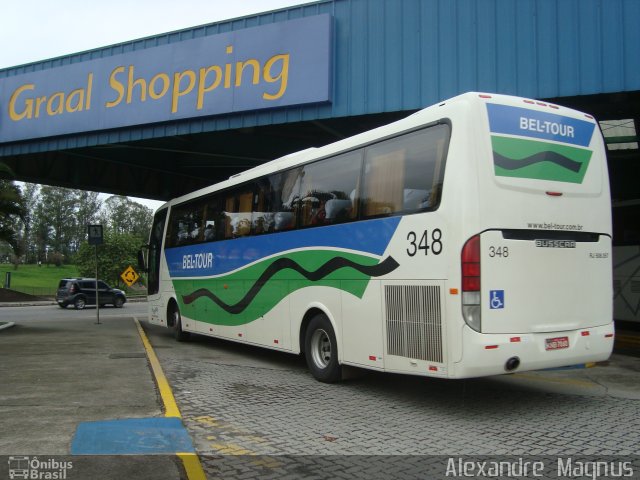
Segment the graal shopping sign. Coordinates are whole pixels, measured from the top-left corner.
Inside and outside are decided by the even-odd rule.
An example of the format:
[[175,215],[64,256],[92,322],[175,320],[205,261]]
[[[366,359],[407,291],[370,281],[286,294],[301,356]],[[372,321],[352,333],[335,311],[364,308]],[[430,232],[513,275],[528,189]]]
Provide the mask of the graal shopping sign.
[[235,112],[331,101],[332,16],[324,14],[223,33],[137,50],[108,57],[7,77],[0,79],[0,143],[34,138]]

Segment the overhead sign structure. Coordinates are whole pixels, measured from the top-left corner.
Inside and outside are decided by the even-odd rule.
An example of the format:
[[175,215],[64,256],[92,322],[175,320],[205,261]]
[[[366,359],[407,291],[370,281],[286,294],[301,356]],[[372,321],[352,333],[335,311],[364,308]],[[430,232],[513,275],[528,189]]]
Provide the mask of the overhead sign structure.
[[0,143],[27,139],[244,111],[331,101],[331,89],[333,20],[331,15],[324,14],[180,41],[88,61],[59,66],[0,79]]
[[134,270],[132,266],[129,266],[128,268],[124,270],[120,276],[125,283],[130,287],[139,279],[139,277],[138,273]]

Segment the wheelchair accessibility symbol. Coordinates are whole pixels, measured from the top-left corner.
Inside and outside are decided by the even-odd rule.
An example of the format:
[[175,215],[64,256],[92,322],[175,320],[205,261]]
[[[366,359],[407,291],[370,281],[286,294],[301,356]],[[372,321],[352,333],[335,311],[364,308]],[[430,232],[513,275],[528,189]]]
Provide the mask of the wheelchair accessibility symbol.
[[490,309],[504,309],[504,290],[490,290]]

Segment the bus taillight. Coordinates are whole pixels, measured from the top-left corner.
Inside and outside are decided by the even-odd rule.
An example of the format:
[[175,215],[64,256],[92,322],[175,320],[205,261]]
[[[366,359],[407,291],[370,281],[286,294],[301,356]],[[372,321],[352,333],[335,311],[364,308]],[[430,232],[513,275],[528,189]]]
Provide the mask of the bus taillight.
[[465,322],[474,330],[480,332],[481,327],[480,288],[480,275],[481,271],[480,254],[480,236],[476,235],[467,240],[462,250],[461,256],[462,276],[462,311]]

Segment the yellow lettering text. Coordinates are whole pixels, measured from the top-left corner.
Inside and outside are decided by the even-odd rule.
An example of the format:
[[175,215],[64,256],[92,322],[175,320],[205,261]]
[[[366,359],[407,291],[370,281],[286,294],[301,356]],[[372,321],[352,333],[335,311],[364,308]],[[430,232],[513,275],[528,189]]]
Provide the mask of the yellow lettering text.
[[136,79],[134,81],[134,66],[130,64],[128,71],[128,77],[127,94],[126,103],[129,104],[132,102],[133,90],[136,86],[140,86],[140,101],[142,102],[146,101],[146,97],[147,85],[146,81],[142,78]]
[[56,92],[48,99],[47,104],[47,114],[50,116],[59,115],[64,113],[64,92]]
[[260,79],[260,65],[258,61],[254,59],[250,59],[244,62],[236,62],[235,82],[235,86],[237,87],[241,86],[242,79],[242,75],[246,66],[253,66],[253,70],[252,83],[255,85],[259,83]]
[[109,79],[109,85],[112,89],[118,93],[118,95],[115,100],[106,103],[105,105],[108,109],[119,105],[124,97],[125,89],[123,84],[116,79],[116,75],[124,72],[125,68],[121,66],[114,69],[111,73]]
[[[275,100],[281,98],[286,91],[288,82],[289,62],[289,54],[280,54],[272,57],[264,64],[263,77],[266,82],[271,83],[280,82],[279,91],[275,94],[263,93],[262,97],[267,100]],[[276,63],[280,63],[279,73],[275,74],[271,71]]]
[[[231,81],[232,65],[228,62],[225,66],[224,88],[230,88],[231,86]],[[226,53],[229,54],[233,53],[233,47],[234,46],[230,45],[226,47]]]
[[[193,89],[195,85],[196,81],[196,75],[194,71],[190,70],[186,70],[182,72],[178,72],[174,74],[174,81],[173,88],[171,113],[176,113],[178,109],[179,97],[189,94]],[[188,76],[188,83],[187,87],[183,91],[181,88],[182,79]]]
[[93,82],[93,73],[89,73],[87,80],[86,102],[86,110],[89,110],[91,105],[92,86]]
[[25,107],[19,113],[16,109],[16,103],[19,97],[24,91],[29,90],[35,90],[35,84],[25,84],[14,91],[10,98],[9,107],[9,115],[12,121],[19,121],[25,118],[32,118],[33,112],[33,100],[29,98],[25,100],[23,105]]
[[[204,99],[204,95],[218,87],[221,82],[222,78],[222,70],[218,65],[214,65],[207,68],[201,68],[199,71],[199,76],[198,89],[197,102],[196,106],[199,111],[203,108]],[[207,87],[206,82],[207,75],[212,72],[215,72],[215,80]]]
[[[170,85],[170,79],[168,75],[163,73],[161,73],[154,76],[151,80],[149,84],[149,95],[152,99],[156,100],[162,98],[166,94],[169,89]],[[159,93],[156,89],[156,84],[159,80],[163,82],[162,88]]]
[[84,106],[84,96],[85,92],[84,89],[76,89],[69,93],[66,99],[65,106],[66,111],[71,113],[72,112],[82,111]]
[[39,118],[42,105],[46,104],[47,98],[46,96],[41,96],[36,99],[35,118]]

